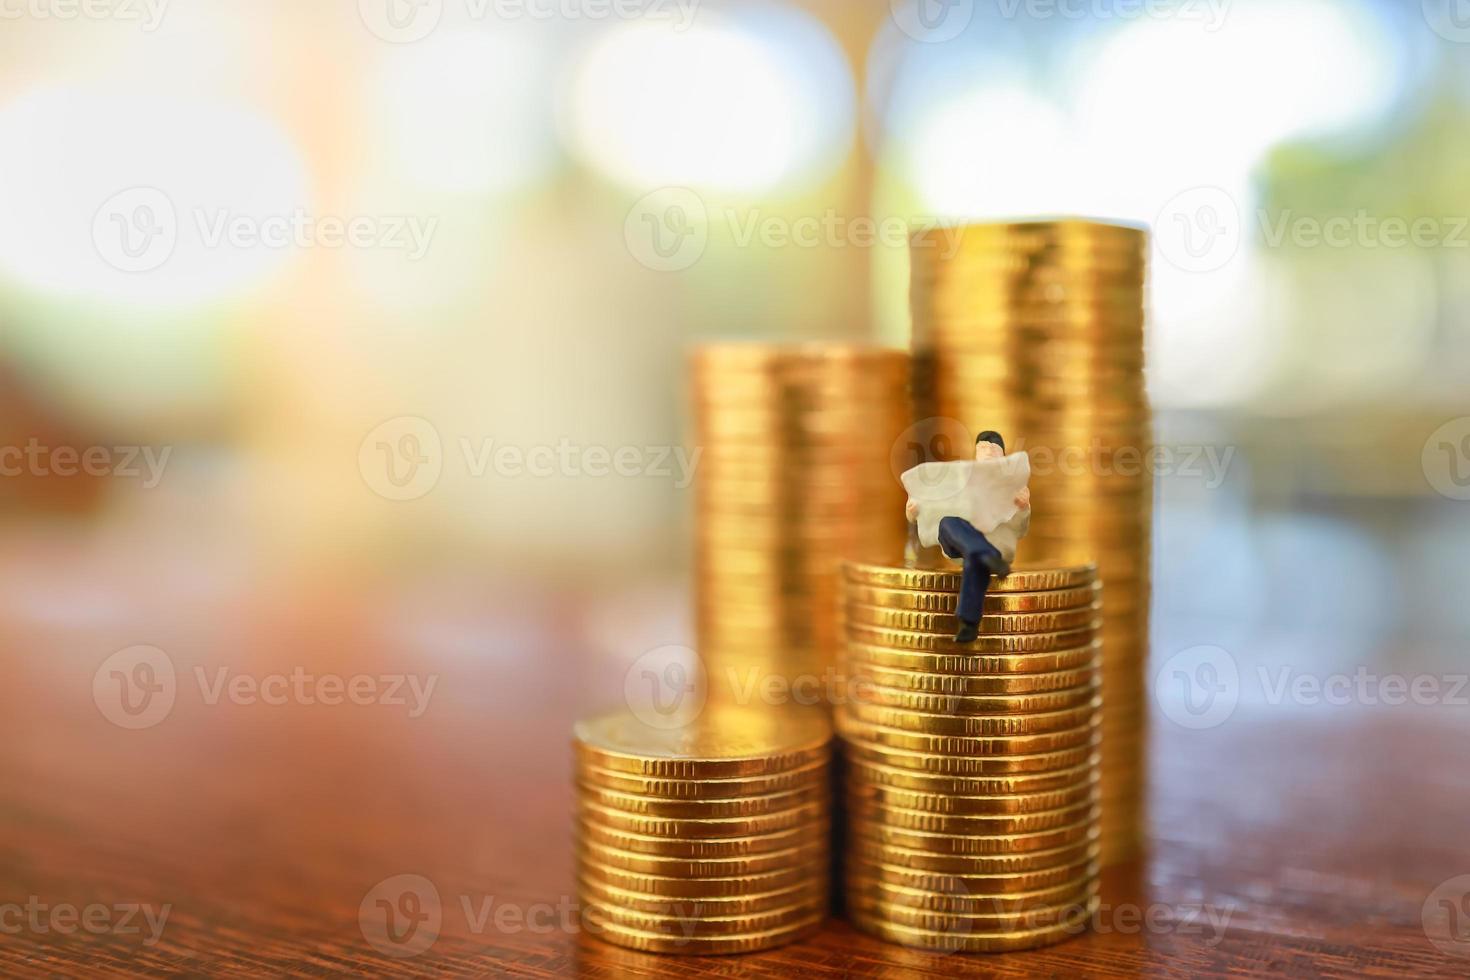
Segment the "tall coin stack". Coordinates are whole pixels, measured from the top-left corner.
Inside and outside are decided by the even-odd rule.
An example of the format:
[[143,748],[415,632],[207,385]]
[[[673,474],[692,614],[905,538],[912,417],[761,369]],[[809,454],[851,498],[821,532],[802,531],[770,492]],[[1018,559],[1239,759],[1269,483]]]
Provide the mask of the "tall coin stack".
[[696,499],[696,620],[699,652],[710,677],[710,697],[718,700],[767,677],[820,676],[835,665],[840,644],[840,567],[844,559],[873,558],[901,551],[905,537],[904,492],[889,467],[890,450],[909,425],[909,358],[907,352],[859,344],[832,343],[791,345],[723,344],[696,349],[691,363],[696,446],[700,451]]
[[844,896],[849,917],[858,928],[890,941],[929,950],[994,952],[1034,948],[1063,940],[1085,928],[1097,906],[1099,861],[1099,686],[1103,649],[1098,637],[1099,587],[1094,566],[1018,567],[1007,577],[994,579],[985,600],[979,639],[963,646],[952,642],[960,575],[956,569],[848,564],[845,573],[848,697],[836,716],[846,777],[847,831]]
[[830,791],[831,727],[824,711],[709,707],[689,722],[665,729],[666,720],[621,713],[577,723],[574,735],[577,765],[578,886],[585,929],[610,942],[642,951],[704,955],[756,951],[780,945],[811,933],[828,914],[830,875]]
[[1103,861],[1109,865],[1136,855],[1140,845],[1144,794],[1152,481],[1147,465],[1152,448],[1151,415],[1143,378],[1147,232],[1140,228],[1078,220],[980,225],[916,235],[911,252],[915,403],[918,417],[936,426],[960,424],[1000,431],[1012,449],[1031,453],[1033,517],[1023,551],[1029,560],[1096,561],[1107,592],[1103,618]]

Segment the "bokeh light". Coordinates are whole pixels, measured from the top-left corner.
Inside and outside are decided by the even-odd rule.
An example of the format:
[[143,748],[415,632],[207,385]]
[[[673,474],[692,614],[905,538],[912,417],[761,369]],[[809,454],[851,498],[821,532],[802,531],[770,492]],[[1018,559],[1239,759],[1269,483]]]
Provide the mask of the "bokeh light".
[[[309,211],[307,167],[293,142],[272,120],[246,106],[157,91],[132,91],[114,86],[58,86],[31,90],[0,108],[0,266],[18,285],[72,301],[89,300],[165,308],[196,305],[243,293],[264,283],[299,251],[291,241],[279,246],[236,236],[230,229],[240,218],[251,224],[251,235],[268,218],[291,220]],[[176,238],[171,248],[160,244],[171,228]]]
[[612,28],[591,47],[575,74],[568,127],[574,148],[593,167],[631,188],[683,186],[744,193],[796,189],[823,176],[840,164],[852,139],[854,112],[853,81],[843,56],[827,29],[808,15],[790,7],[754,6],[735,16],[705,15],[684,30],[662,23],[633,23]]
[[551,121],[552,57],[535,35],[525,30],[500,29],[436,35],[416,44],[394,48],[387,57],[367,110],[368,119],[381,119],[383,145],[389,149],[393,174],[411,185],[435,191],[462,193],[503,193],[546,178],[557,156],[556,135]]
[[1198,20],[1177,17],[1146,19],[1118,28],[1097,49],[1078,78],[1076,107],[1091,142],[1125,148],[1155,174],[1165,165],[1176,173],[1209,174],[1238,179],[1270,148],[1287,140],[1329,135],[1381,120],[1402,92],[1395,64],[1374,36],[1378,21],[1352,0],[1275,0],[1269,3],[1231,3],[1219,29],[1211,31]]

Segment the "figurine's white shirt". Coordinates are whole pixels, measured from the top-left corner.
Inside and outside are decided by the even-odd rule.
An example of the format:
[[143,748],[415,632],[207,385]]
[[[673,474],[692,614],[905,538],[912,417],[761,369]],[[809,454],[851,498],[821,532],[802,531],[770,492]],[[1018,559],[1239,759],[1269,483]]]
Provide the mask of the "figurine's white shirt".
[[1014,498],[1029,482],[1030,470],[1028,453],[1020,452],[1009,455],[985,460],[923,463],[905,472],[901,479],[910,499],[918,504],[918,528],[920,543],[927,548],[938,545],[938,525],[945,516],[965,519],[980,532],[988,535],[1017,516],[1018,510]]

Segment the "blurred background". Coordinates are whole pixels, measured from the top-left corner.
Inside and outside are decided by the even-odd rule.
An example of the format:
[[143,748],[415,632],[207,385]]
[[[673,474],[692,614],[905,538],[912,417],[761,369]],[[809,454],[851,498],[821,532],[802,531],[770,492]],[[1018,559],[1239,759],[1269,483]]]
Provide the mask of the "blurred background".
[[[347,609],[408,650],[515,664],[540,656],[623,663],[660,644],[686,642],[689,484],[683,352],[702,338],[874,338],[907,345],[907,228],[961,220],[1064,213],[1142,221],[1155,227],[1148,372],[1162,442],[1196,465],[1159,474],[1156,549],[1156,657],[1205,642],[1268,662],[1303,637],[1326,664],[1458,664],[1470,624],[1461,563],[1470,546],[1470,180],[1470,20],[1455,2],[1403,0],[351,0],[330,1],[4,0],[0,45],[0,594],[10,623],[74,631],[107,626],[107,644],[77,645],[93,660],[128,641],[166,644],[175,629],[251,602]],[[622,670],[582,676],[591,701],[609,701]],[[348,644],[325,643],[320,657],[351,659]]]

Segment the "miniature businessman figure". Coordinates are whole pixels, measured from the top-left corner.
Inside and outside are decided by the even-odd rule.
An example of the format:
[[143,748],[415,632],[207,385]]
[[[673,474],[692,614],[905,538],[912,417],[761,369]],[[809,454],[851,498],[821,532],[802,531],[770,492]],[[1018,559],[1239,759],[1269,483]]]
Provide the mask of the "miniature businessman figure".
[[910,496],[905,509],[909,521],[919,525],[921,543],[931,546],[937,543],[947,557],[963,562],[962,584],[957,609],[958,629],[954,640],[959,643],[972,643],[978,636],[985,595],[992,575],[1008,575],[1021,537],[1026,535],[1030,525],[1029,460],[1024,452],[1006,459],[1003,437],[992,430],[981,433],[975,442],[975,463],[924,463],[903,475]]

